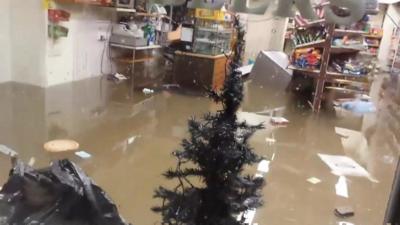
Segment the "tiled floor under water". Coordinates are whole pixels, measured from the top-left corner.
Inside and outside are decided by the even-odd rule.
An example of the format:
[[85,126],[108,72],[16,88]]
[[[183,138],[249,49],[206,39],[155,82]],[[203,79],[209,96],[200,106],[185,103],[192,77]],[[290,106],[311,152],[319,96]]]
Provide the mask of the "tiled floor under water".
[[[0,143],[15,149],[24,161],[34,160],[34,167],[44,167],[53,159],[69,158],[80,165],[112,198],[117,204],[123,217],[135,225],[145,225],[158,224],[160,217],[149,209],[158,204],[152,197],[154,189],[167,182],[161,175],[164,171],[176,164],[170,153],[179,146],[181,139],[187,135],[187,120],[191,115],[199,116],[208,111],[213,111],[218,108],[205,97],[164,90],[158,90],[155,94],[146,96],[140,92],[136,92],[133,97],[129,97],[126,83],[114,84],[104,80],[91,79],[45,89],[11,83],[0,85]],[[287,107],[280,113],[292,122],[284,128],[269,127],[255,134],[251,141],[255,151],[270,161],[270,171],[266,174],[267,184],[263,190],[265,205],[257,211],[254,222],[263,225],[336,225],[343,221],[356,225],[377,225],[382,223],[398,157],[398,150],[390,144],[391,132],[386,132],[388,123],[400,123],[387,118],[387,106],[377,98],[376,103],[378,109],[376,113],[363,116],[347,115],[341,110],[337,110],[338,117],[320,115],[318,118],[310,113],[296,111]],[[288,102],[273,93],[265,87],[249,80],[246,84],[246,97],[240,117],[253,122],[265,120],[269,121],[268,113],[256,113],[274,108],[288,106]],[[335,187],[339,179],[319,157],[318,153],[334,155],[344,155],[352,158],[370,173],[370,178],[347,176],[348,198],[336,195]],[[54,154],[43,151],[43,142],[61,138],[74,139],[80,143],[81,149],[90,153],[93,157],[83,160],[72,153]],[[350,206],[354,208],[355,216],[347,219],[338,219],[332,211],[339,206]],[[4,183],[10,168],[9,160],[0,154],[0,183]],[[306,180],[313,177],[321,182],[314,185]]]

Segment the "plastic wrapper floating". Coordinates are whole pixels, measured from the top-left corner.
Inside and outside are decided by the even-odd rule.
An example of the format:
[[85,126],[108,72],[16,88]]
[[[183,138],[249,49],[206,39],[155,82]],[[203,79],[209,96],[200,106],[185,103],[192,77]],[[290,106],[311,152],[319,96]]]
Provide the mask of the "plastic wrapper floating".
[[98,186],[75,164],[68,160],[55,161],[49,167],[37,170],[15,159],[8,180],[4,185],[0,193],[0,225],[10,224],[21,225],[32,225],[36,224],[47,225],[129,225],[120,216],[116,206],[102,189]]

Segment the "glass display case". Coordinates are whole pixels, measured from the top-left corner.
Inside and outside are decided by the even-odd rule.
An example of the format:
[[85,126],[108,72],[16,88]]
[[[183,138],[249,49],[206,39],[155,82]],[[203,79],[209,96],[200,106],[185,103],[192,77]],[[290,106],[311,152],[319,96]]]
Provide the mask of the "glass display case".
[[230,21],[223,21],[204,19],[197,18],[195,23],[195,27],[193,47],[193,52],[202,54],[211,55],[217,55],[230,52],[231,50],[231,45],[233,30],[233,28]]

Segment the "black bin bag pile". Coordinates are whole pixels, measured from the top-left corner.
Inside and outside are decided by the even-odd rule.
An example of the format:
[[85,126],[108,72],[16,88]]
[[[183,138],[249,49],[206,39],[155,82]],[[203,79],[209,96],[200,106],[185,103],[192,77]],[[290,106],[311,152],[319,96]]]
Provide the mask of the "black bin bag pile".
[[116,206],[102,189],[98,186],[77,166],[72,162],[68,160],[55,161],[47,168],[36,170],[29,166],[18,160],[14,160],[13,167],[10,172],[8,180],[3,186],[0,192],[0,225],[85,225],[128,225],[119,214]]

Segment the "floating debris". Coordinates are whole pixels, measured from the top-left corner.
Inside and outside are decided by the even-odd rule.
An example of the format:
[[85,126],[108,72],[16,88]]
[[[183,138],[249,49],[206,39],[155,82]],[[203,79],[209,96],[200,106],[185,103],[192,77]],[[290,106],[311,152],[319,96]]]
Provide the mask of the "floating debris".
[[145,88],[141,91],[146,95],[155,93],[154,92],[154,90],[146,88]]
[[8,147],[4,145],[0,145],[0,153],[1,153],[7,156],[11,157],[15,157],[19,154],[17,152]]
[[285,126],[289,124],[289,120],[286,119],[282,117],[272,117],[270,121],[271,124],[275,126]]
[[45,143],[44,145],[44,149],[49,152],[58,152],[75,151],[79,149],[79,143],[73,140],[61,139],[59,140],[53,140]]
[[33,167],[36,161],[35,157],[31,157],[28,163],[29,166]]
[[77,151],[79,152],[75,152],[75,155],[79,156],[80,158],[87,159],[92,157],[91,154],[88,153],[84,151]]
[[315,185],[316,184],[323,182],[319,179],[315,177],[310,177],[312,178],[307,179],[308,182]]
[[[343,206],[345,207],[337,207],[334,211],[335,215],[339,217],[344,218],[354,216],[354,211],[352,207],[348,206]],[[342,222],[341,221],[340,225],[350,225],[350,223]]]

